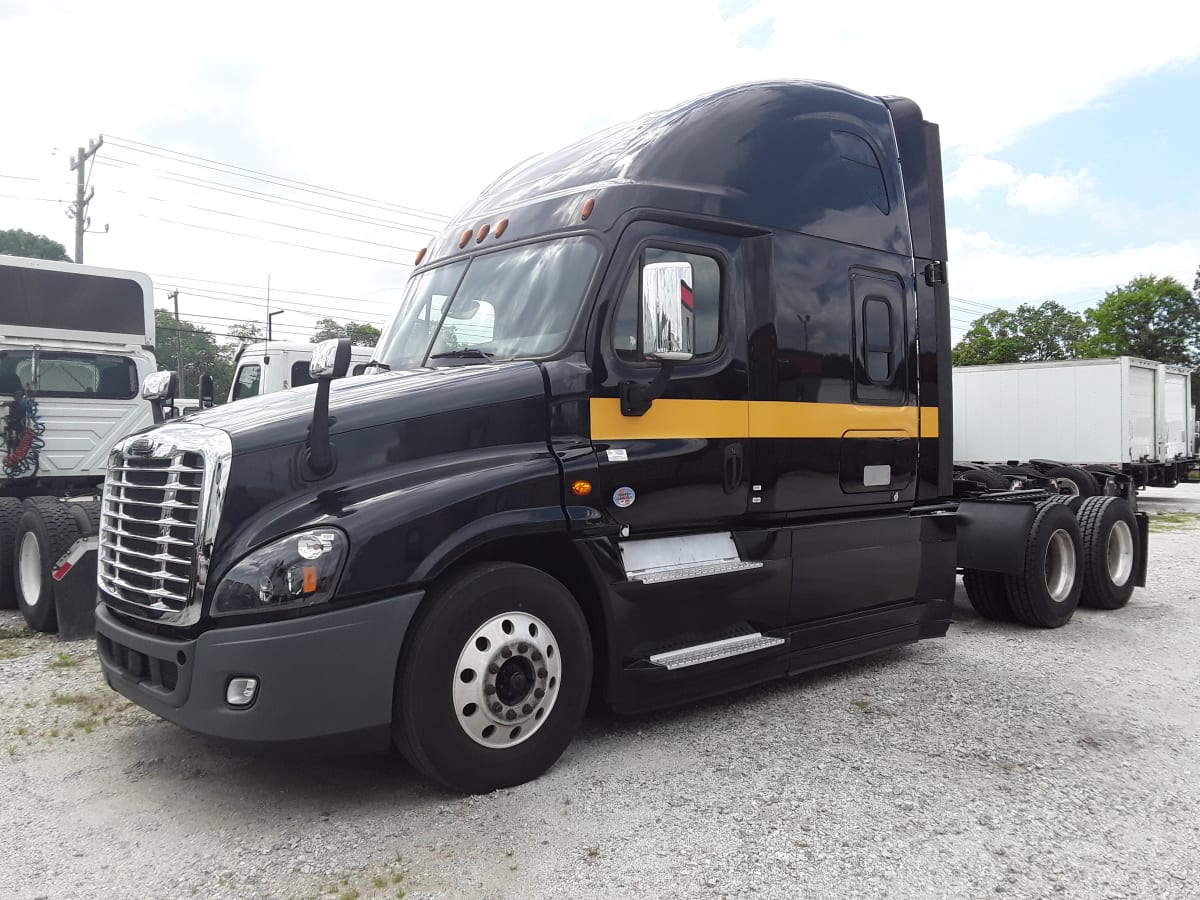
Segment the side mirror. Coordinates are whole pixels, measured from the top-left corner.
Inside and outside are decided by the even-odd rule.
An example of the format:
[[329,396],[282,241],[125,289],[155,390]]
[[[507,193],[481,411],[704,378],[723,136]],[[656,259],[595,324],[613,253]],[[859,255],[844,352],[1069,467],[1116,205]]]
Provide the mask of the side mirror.
[[644,342],[644,354],[647,359],[678,362],[690,360],[693,355],[695,328],[693,292],[693,269],[689,262],[659,262],[647,264],[642,272],[642,299],[641,308]]
[[150,402],[152,411],[152,421],[156,424],[162,424],[164,420],[164,407],[173,410],[173,402],[177,387],[177,377],[174,371],[160,371],[152,373],[145,378],[142,385],[141,396]]
[[336,468],[336,460],[329,434],[329,398],[331,381],[346,376],[351,358],[351,341],[347,338],[338,338],[325,341],[317,345],[310,363],[310,376],[318,382],[313,412],[313,419],[309,431],[307,462],[311,474],[319,478],[329,475]]
[[337,338],[324,341],[317,345],[310,362],[310,377],[317,381],[340,378],[347,374],[351,358],[351,341],[347,338]]
[[215,383],[212,375],[208,374],[201,375],[199,383],[199,403],[200,409],[208,409],[213,407],[215,394]]

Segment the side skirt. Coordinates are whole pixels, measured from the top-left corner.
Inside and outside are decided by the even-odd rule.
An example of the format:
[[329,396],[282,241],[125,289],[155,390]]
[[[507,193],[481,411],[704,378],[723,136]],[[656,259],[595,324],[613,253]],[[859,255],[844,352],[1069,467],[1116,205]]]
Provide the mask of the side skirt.
[[717,656],[710,662],[673,668],[653,661],[651,657],[628,661],[619,680],[620,686],[611,706],[619,713],[634,713],[663,708],[718,695],[760,683],[838,664],[921,640],[945,635],[951,622],[952,600],[912,601],[764,633],[760,642],[745,641],[747,652],[729,656]]

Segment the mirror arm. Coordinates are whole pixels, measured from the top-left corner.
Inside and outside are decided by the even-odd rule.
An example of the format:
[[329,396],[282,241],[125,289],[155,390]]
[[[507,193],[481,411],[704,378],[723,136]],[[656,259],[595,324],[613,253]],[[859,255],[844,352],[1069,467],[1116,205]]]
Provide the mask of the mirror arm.
[[164,423],[164,411],[162,399],[157,398],[149,401],[151,407],[152,421],[153,425],[160,425]]
[[329,396],[331,379],[323,378],[318,381],[312,422],[309,433],[308,451],[305,459],[310,470],[316,477],[324,477],[334,470],[334,462],[329,432]]
[[655,399],[659,398],[665,391],[672,372],[677,364],[678,360],[664,360],[654,380],[649,384],[626,379],[621,381],[619,389],[621,412],[624,417],[640,417],[650,409]]

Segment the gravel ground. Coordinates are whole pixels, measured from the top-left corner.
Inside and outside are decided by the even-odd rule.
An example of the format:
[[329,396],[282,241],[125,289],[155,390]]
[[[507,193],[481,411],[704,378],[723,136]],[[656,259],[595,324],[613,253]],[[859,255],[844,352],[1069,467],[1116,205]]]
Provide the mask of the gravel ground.
[[[558,766],[535,783],[481,797],[454,796],[424,784],[398,756],[317,755],[229,746],[190,735],[128,704],[104,686],[91,644],[27,636],[17,615],[0,612],[0,814],[4,846],[0,896],[21,898],[270,897],[850,897],[1196,897],[1200,880],[1200,589],[1196,580],[1200,522],[1175,515],[1155,527],[1150,583],[1119,613],[1081,611],[1067,627],[1049,633],[987,622],[974,616],[960,587],[952,634],[855,664],[673,711],[627,719],[596,709]],[[1148,512],[1200,512],[1200,484],[1145,495]]]

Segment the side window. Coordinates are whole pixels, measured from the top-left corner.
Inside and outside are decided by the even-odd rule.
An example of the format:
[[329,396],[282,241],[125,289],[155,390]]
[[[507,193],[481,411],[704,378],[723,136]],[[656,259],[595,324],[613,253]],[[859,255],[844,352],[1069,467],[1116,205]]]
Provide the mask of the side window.
[[860,136],[845,131],[832,131],[831,138],[843,165],[840,173],[847,196],[859,197],[864,203],[870,203],[886,216],[890,211],[890,204],[880,163],[869,143]]
[[261,373],[260,365],[253,364],[242,366],[239,370],[234,385],[233,400],[237,400],[258,395]]
[[361,363],[353,366],[351,372],[352,376],[358,376],[364,374],[367,367],[367,363]]
[[903,405],[907,399],[905,356],[906,344],[905,311],[905,293],[900,279],[877,273],[853,272],[851,277],[854,312],[854,394],[857,402]]
[[310,361],[304,360],[293,363],[290,370],[290,383],[293,388],[315,383],[314,379],[310,377]]
[[[668,262],[689,262],[693,272],[692,294],[695,329],[694,354],[696,358],[712,354],[717,348],[720,332],[721,294],[720,266],[715,258],[705,255],[650,247],[643,252],[643,263]],[[639,350],[640,341],[638,307],[642,265],[638,265],[631,273],[622,295],[613,331],[613,345],[617,356],[626,361],[640,361],[644,356]]]

